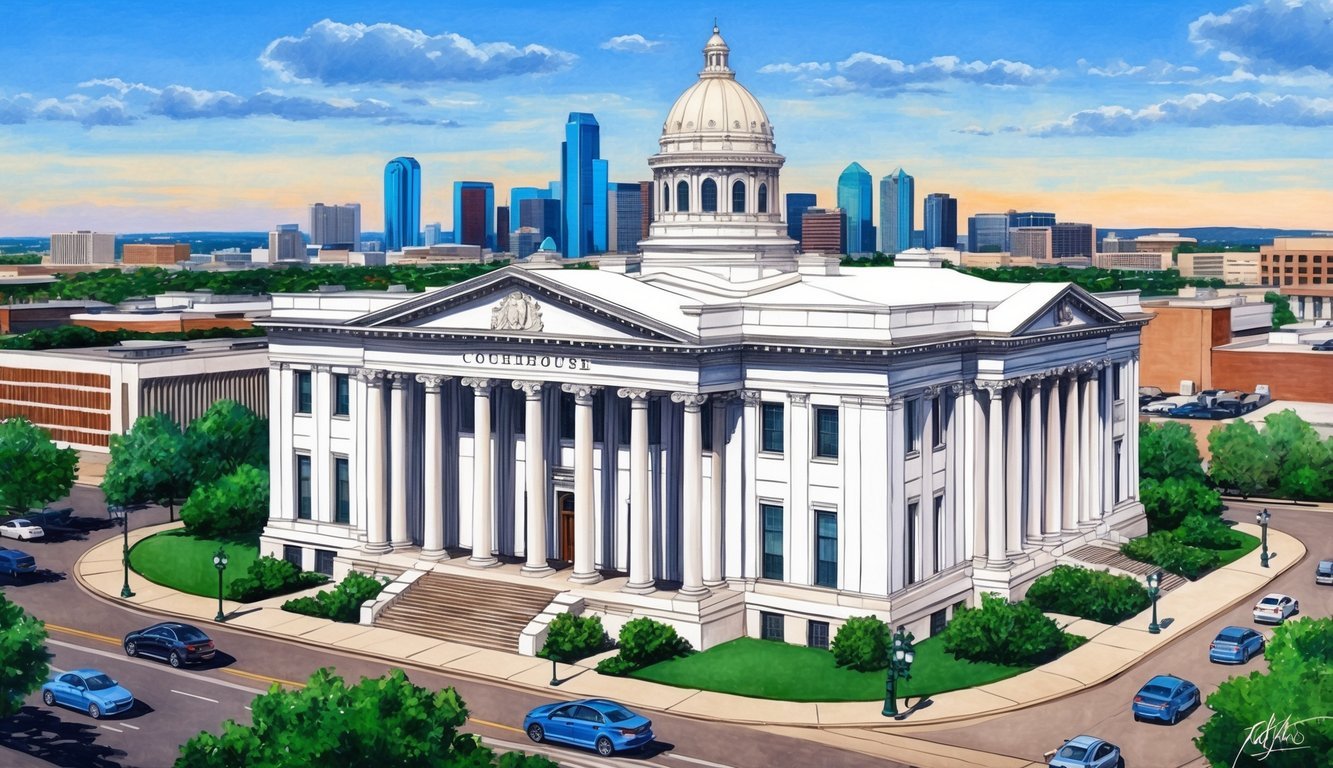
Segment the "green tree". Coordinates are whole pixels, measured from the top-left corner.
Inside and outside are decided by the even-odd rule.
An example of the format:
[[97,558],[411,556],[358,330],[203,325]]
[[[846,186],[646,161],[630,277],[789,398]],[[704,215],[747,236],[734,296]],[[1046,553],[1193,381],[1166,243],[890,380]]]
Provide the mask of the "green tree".
[[1159,480],[1150,478],[1142,480],[1140,486],[1140,500],[1144,505],[1150,531],[1170,531],[1178,527],[1189,514],[1219,515],[1223,507],[1219,493],[1195,477],[1173,478]]
[[1318,433],[1309,423],[1305,421],[1291,408],[1265,416],[1262,433],[1267,443],[1275,464],[1282,466],[1286,464],[1290,455],[1302,446],[1319,441]]
[[228,720],[219,735],[202,731],[182,746],[176,768],[232,768],[236,766],[261,766],[265,768],[343,768],[354,765],[371,765],[384,768],[479,768],[498,765],[504,768],[555,768],[557,764],[543,757],[522,755],[497,757],[477,736],[461,732],[469,714],[464,702],[453,687],[435,692],[411,683],[401,669],[394,669],[382,678],[365,678],[350,687],[328,667],[315,672],[302,690],[285,690],[275,685],[252,702],[252,726]]
[[1185,425],[1175,422],[1159,425],[1147,422],[1140,424],[1140,455],[1141,477],[1145,479],[1158,479],[1194,477],[1200,480],[1204,479],[1201,456],[1193,431]]
[[186,442],[196,483],[201,484],[231,473],[243,465],[268,467],[268,423],[245,406],[233,400],[220,400],[212,405],[197,419],[190,424],[186,431]]
[[78,460],[77,451],[71,448],[58,448],[47,431],[20,417],[0,420],[0,488],[0,506],[19,512],[24,512],[68,495],[75,479]]
[[249,465],[243,465],[233,472],[214,481],[196,486],[182,506],[182,520],[190,534],[204,538],[257,534],[263,527],[268,517],[270,479],[267,470]]
[[1243,420],[1238,420],[1210,431],[1208,438],[1211,456],[1208,473],[1213,484],[1221,488],[1233,489],[1244,498],[1260,494],[1273,488],[1278,475],[1278,466],[1273,460],[1267,441],[1251,423]]
[[538,654],[539,657],[565,663],[571,663],[601,651],[609,645],[609,640],[599,617],[595,616],[580,617],[568,612],[557,615],[548,626],[547,638]]
[[4,594],[0,591],[0,721],[13,715],[23,707],[23,698],[39,688],[46,680],[49,673],[48,662],[50,657],[46,649],[47,634],[44,623],[27,614],[22,607],[7,600]]
[[152,502],[169,507],[169,518],[173,520],[176,501],[188,497],[193,487],[193,472],[184,434],[175,421],[160,411],[137,419],[125,435],[112,435],[110,439],[110,460],[102,486],[107,503],[117,505],[130,505]]
[[1273,305],[1272,324],[1272,329],[1279,329],[1284,325],[1296,323],[1297,319],[1290,308],[1288,298],[1276,292],[1270,291],[1264,294],[1264,301]]

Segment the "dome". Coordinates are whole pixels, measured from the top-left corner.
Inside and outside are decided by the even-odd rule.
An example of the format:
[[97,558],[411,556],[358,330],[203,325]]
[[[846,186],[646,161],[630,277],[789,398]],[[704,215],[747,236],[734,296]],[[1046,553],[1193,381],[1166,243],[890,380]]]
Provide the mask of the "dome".
[[729,49],[715,25],[711,37],[703,49],[705,65],[697,81],[678,98],[669,112],[663,127],[661,142],[665,151],[686,141],[701,140],[749,142],[759,142],[763,147],[771,149],[772,129],[765,111],[756,98],[735,79],[735,73],[728,67]]

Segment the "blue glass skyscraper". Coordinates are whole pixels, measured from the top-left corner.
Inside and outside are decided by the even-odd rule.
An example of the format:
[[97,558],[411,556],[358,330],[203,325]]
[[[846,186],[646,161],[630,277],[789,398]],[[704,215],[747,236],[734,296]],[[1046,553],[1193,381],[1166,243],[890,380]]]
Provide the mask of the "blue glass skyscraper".
[[1009,250],[1008,228],[1008,215],[998,213],[980,213],[968,218],[968,234],[967,249],[971,252],[1004,252]]
[[873,182],[870,174],[858,162],[853,162],[839,176],[837,188],[837,206],[845,211],[846,217],[844,241],[849,254],[868,254],[875,250],[875,241],[873,223]]
[[926,196],[923,206],[925,223],[925,240],[924,247],[928,249],[938,247],[953,248],[957,246],[958,227],[957,222],[957,200],[946,193],[933,193]]
[[1051,212],[1025,211],[1021,212],[1011,209],[1007,214],[1009,228],[1028,227],[1053,227],[1056,221],[1055,213]]
[[494,189],[492,182],[464,181],[455,181],[454,186],[453,210],[454,214],[454,243],[477,245],[486,249],[495,250],[497,242],[495,223],[495,212]]
[[800,243],[802,236],[802,218],[806,210],[817,206],[817,199],[815,194],[809,193],[787,193],[785,197],[785,207],[788,237]]
[[410,157],[396,157],[386,165],[384,177],[384,209],[385,213],[384,246],[386,251],[401,251],[404,247],[421,245],[420,213],[421,191],[421,169],[417,160]]
[[[606,224],[607,172],[605,163],[600,163],[600,130],[596,118],[590,113],[570,113],[566,127],[566,139],[562,144],[561,181],[562,203],[562,233],[560,245],[566,258],[578,258],[606,249]],[[597,233],[599,220],[600,225],[600,238]]]
[[879,250],[886,254],[896,254],[911,247],[912,232],[915,225],[914,216],[915,203],[914,190],[914,178],[899,168],[880,180],[880,199]]

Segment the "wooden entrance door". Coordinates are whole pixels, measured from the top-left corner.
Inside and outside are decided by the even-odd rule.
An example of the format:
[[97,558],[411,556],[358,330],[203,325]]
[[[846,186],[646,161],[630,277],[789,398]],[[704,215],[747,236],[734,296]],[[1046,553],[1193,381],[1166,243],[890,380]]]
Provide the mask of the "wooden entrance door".
[[558,517],[559,559],[572,563],[574,559],[574,495],[570,493],[563,493],[558,495],[557,502],[559,512]]

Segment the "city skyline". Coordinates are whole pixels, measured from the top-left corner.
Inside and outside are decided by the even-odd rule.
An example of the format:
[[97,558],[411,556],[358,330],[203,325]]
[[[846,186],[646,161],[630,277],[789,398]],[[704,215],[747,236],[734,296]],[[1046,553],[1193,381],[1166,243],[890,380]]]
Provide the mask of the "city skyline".
[[[571,110],[597,115],[611,182],[641,181],[675,92],[695,74],[690,62],[715,9],[690,2],[659,9],[593,3],[576,23],[558,9],[530,3],[499,27],[483,9],[423,9],[390,2],[371,10],[333,1],[314,10],[241,3],[233,8],[135,6],[111,11],[84,4],[10,9],[8,17],[29,45],[0,75],[0,159],[10,180],[0,201],[6,235],[41,235],[56,231],[268,230],[277,222],[303,220],[308,204],[331,199],[361,203],[368,222],[381,220],[381,171],[395,155],[417,156],[423,167],[422,220],[451,223],[453,181],[490,180],[499,191],[558,179],[564,119]],[[1051,2],[1017,8],[978,2],[833,7],[817,29],[783,22],[796,5],[751,4],[727,9],[719,23],[740,54],[732,63],[740,80],[768,105],[780,153],[787,156],[785,187],[817,192],[821,206],[833,205],[838,171],[855,159],[877,180],[901,165],[917,177],[917,195],[948,189],[959,201],[959,217],[1014,208],[1056,210],[1061,218],[1108,227],[1249,226],[1323,228],[1333,200],[1333,182],[1318,170],[1333,149],[1323,128],[1333,122],[1332,2],[1237,4],[1234,0],[1079,10]],[[148,44],[166,34],[226,41],[206,49]]]

